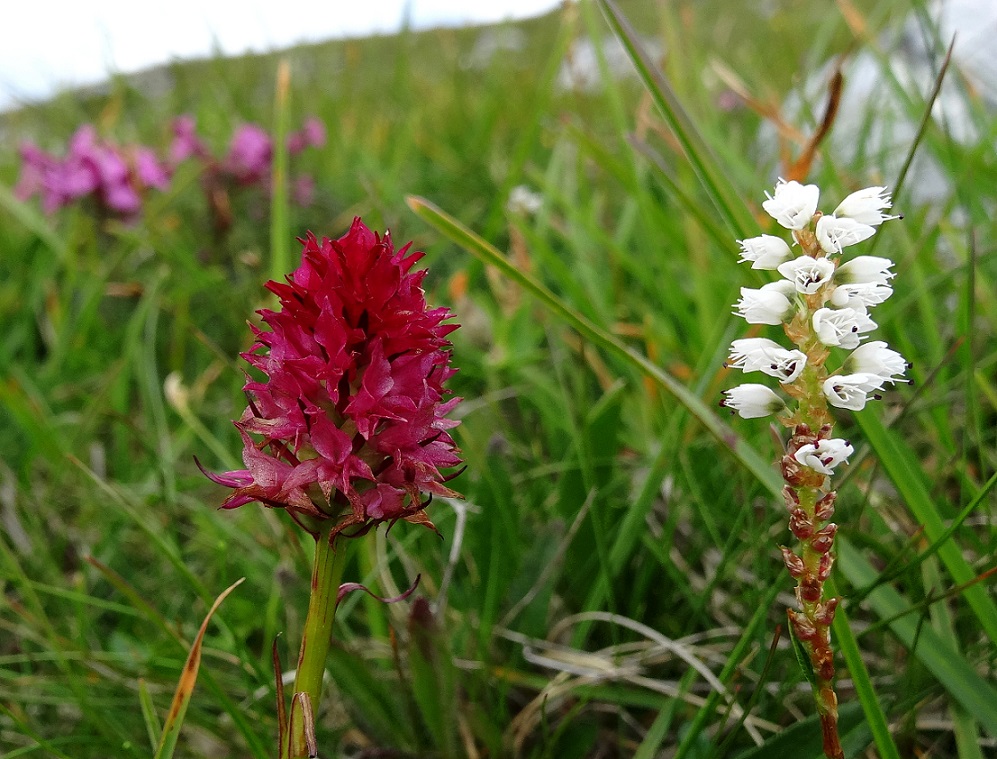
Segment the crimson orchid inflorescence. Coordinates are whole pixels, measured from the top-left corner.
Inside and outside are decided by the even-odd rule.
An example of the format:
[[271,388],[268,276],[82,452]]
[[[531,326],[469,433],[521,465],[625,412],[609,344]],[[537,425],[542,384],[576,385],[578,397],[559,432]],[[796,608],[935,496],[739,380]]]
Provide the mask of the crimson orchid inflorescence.
[[236,425],[243,436],[245,469],[207,476],[233,490],[222,506],[231,509],[253,501],[284,510],[313,534],[333,519],[330,540],[339,535],[360,535],[379,523],[402,519],[432,527],[424,511],[429,495],[458,496],[445,484],[449,478],[440,472],[462,463],[448,430],[458,423],[447,417],[461,399],[448,397],[445,383],[453,374],[447,337],[457,327],[448,308],[428,308],[420,285],[427,271],[410,271],[423,254],[393,247],[389,233],[378,237],[357,218],[346,235],[336,240],[306,236],[301,265],[284,283],[269,282],[266,287],[280,299],[280,311],[265,309],[259,312],[268,329],[253,327],[257,342],[242,358],[266,376],[265,380],[250,379],[244,387],[251,402]]

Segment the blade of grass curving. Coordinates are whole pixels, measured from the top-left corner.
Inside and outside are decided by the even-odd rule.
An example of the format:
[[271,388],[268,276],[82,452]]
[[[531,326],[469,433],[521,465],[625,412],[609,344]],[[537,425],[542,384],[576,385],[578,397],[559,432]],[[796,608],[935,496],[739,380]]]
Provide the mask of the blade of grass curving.
[[928,539],[938,544],[937,552],[956,585],[965,585],[964,598],[992,643],[997,643],[997,608],[986,587],[973,581],[978,575],[965,559],[956,543],[951,540],[944,542],[940,540],[946,532],[941,514],[936,507],[922,469],[914,453],[906,443],[885,427],[880,419],[873,414],[857,413],[855,417],[866,438],[875,451],[882,465],[914,516],[923,527]]
[[14,759],[20,756],[34,756],[38,748],[45,749],[53,759],[72,759],[69,755],[62,752],[51,742],[36,732],[29,723],[25,722],[21,715],[21,711],[16,712],[0,702],[0,714],[5,715],[21,734],[34,740],[36,744],[15,750],[10,750],[3,755],[6,759]]
[[405,200],[414,213],[439,232],[487,265],[493,266],[536,298],[585,337],[600,347],[622,359],[650,378],[682,405],[758,479],[776,496],[781,492],[782,484],[769,462],[763,460],[758,453],[718,418],[716,414],[695,394],[648,359],[630,348],[613,335],[595,324],[563,301],[529,273],[520,271],[498,250],[451,216],[424,198],[410,196]]
[[94,557],[87,554],[83,559],[102,574],[108,582],[128,599],[132,605],[131,609],[137,611],[143,616],[151,621],[169,636],[178,642],[181,647],[187,649],[188,645],[181,635],[154,606],[144,599],[141,595],[123,576]]
[[[758,630],[766,618],[773,602],[782,588],[781,584],[775,583],[768,590],[764,598],[745,627],[738,641],[728,656],[725,664],[718,677],[721,683],[727,684],[747,654],[750,647],[755,644]],[[696,745],[696,738],[706,727],[722,698],[722,693],[712,689],[705,702],[685,728],[686,736],[676,751],[674,759],[681,759],[689,754]]]
[[[876,693],[856,640],[844,609],[839,607],[833,622],[833,630],[837,640],[839,650],[843,656],[881,759],[900,759],[900,754],[889,730],[888,721]],[[828,579],[826,587],[828,595],[833,597],[838,595],[833,579]]]
[[200,664],[203,639],[212,616],[230,593],[237,587],[244,582],[245,578],[240,578],[217,597],[207,614],[192,645],[165,722],[155,754],[153,759],[168,759],[173,756],[183,722],[196,682]]
[[270,237],[271,263],[270,268],[271,280],[282,282],[284,277],[290,270],[290,242],[288,180],[288,159],[287,138],[290,116],[289,98],[291,73],[289,61],[285,59],[278,62],[275,99],[271,210]]
[[27,204],[18,200],[10,190],[0,183],[0,207],[4,208],[26,228],[32,232],[55,253],[60,262],[64,262],[67,255],[67,247],[65,243],[55,232],[46,220]]
[[720,248],[734,250],[729,236],[713,215],[708,212],[698,200],[687,193],[661,154],[649,144],[637,137],[632,135],[627,139],[632,148],[647,159],[655,171],[655,175],[675,198],[684,211],[694,217]]
[[[979,733],[978,726],[971,716],[957,703],[949,703],[949,710],[953,723],[953,730],[959,759],[983,759],[978,743]],[[958,657],[964,657],[957,634],[952,611],[947,603],[935,603],[930,608],[931,624],[936,633],[950,646],[950,655]],[[922,573],[925,590],[930,597],[944,592],[946,583],[942,575],[937,559],[932,558],[923,564]]]
[[929,547],[915,556],[910,561],[890,570],[889,565],[886,571],[880,574],[870,586],[857,590],[849,596],[849,601],[854,604],[860,603],[873,590],[881,584],[888,583],[912,570],[925,560],[936,554],[941,546],[945,544],[971,514],[979,508],[984,499],[997,484],[997,472],[984,485],[977,494],[951,522],[947,528],[933,541]]
[[698,178],[703,185],[710,199],[734,236],[743,237],[756,226],[729,180],[718,167],[719,162],[687,113],[666,79],[639,42],[638,36],[612,0],[597,0],[611,27],[625,48],[642,81],[681,145]]
[[[909,613],[911,606],[896,590],[888,586],[881,586],[869,595],[868,602],[880,617],[891,618],[889,626],[897,637],[925,666],[945,689],[972,715],[991,736],[997,737],[997,688],[982,678],[965,659],[952,656],[948,645],[928,626],[921,626]],[[869,584],[876,578],[876,571],[846,538],[839,536],[837,542],[840,572],[854,585],[861,586]]]
[[158,716],[146,682],[144,678],[139,678],[138,683],[139,698],[143,719],[150,742],[151,749],[155,752],[158,745],[159,737],[162,733],[162,726]]

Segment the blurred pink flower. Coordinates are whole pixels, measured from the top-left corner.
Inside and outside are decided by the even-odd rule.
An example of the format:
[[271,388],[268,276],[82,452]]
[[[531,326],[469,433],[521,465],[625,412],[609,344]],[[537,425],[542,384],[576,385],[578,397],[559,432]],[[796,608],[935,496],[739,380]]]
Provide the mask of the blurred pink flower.
[[100,140],[93,125],[82,125],[70,138],[66,155],[62,160],[42,151],[29,142],[22,145],[21,152],[23,161],[21,175],[16,191],[19,198],[24,199],[40,193],[44,210],[49,213],[78,199],[91,195],[106,210],[124,216],[132,216],[141,209],[141,192],[150,187],[167,189],[170,178],[169,171],[148,147],[136,146],[123,149]]
[[290,134],[287,139],[287,147],[290,154],[296,154],[309,147],[322,147],[326,140],[326,130],[323,122],[316,117],[312,116],[306,119],[301,129]]
[[228,154],[222,162],[222,169],[234,177],[239,184],[246,185],[259,183],[269,176],[273,151],[272,139],[265,130],[254,124],[243,124],[237,128],[233,135]]
[[453,316],[447,308],[428,309],[421,286],[426,270],[410,271],[423,254],[404,247],[395,252],[388,234],[380,238],[356,218],[347,235],[335,241],[307,234],[301,265],[283,284],[271,281],[266,287],[279,297],[281,309],[259,311],[269,329],[253,328],[257,342],[243,357],[267,379],[246,383],[249,406],[236,425],[243,436],[245,469],[207,475],[217,483],[233,489],[222,505],[231,509],[253,501],[286,510],[307,529],[312,520],[335,520],[334,536],[349,528],[351,535],[361,534],[379,523],[402,519],[431,527],[422,493],[456,497],[441,471],[461,464],[455,444],[447,430],[458,424],[447,417],[461,399],[447,397],[444,384],[453,374],[447,337],[458,325],[444,323]]
[[169,150],[169,160],[174,166],[191,157],[205,159],[210,155],[206,147],[197,135],[195,119],[189,115],[183,115],[174,119],[172,126],[174,137]]
[[291,191],[292,197],[295,203],[301,207],[307,207],[311,205],[314,199],[315,189],[315,180],[309,175],[300,175],[293,180]]

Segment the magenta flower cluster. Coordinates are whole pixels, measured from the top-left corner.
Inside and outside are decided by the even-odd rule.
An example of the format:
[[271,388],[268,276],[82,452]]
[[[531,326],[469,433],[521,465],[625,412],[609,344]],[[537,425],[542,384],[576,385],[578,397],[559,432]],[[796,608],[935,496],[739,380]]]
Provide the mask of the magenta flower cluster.
[[[39,195],[46,213],[51,213],[83,199],[93,199],[100,214],[132,219],[140,213],[144,197],[150,189],[167,190],[177,165],[192,158],[203,162],[207,185],[213,190],[220,186],[259,186],[269,190],[273,155],[273,140],[263,128],[255,124],[243,124],[236,128],[226,153],[220,158],[215,158],[196,132],[194,118],[182,115],[173,122],[173,138],[165,161],[151,148],[136,144],[122,146],[100,138],[94,125],[83,125],[70,138],[65,155],[61,157],[45,152],[32,142],[24,142],[21,147],[22,167],[15,193],[21,201]],[[308,148],[324,146],[326,137],[323,122],[310,116],[300,129],[287,137],[287,147],[292,156]],[[314,181],[310,176],[300,175],[292,183],[292,198],[301,206],[311,205],[314,193]]]
[[139,145],[119,146],[99,138],[93,125],[83,125],[70,138],[66,155],[61,158],[45,152],[31,142],[23,143],[20,150],[23,162],[15,194],[21,201],[40,194],[44,211],[49,214],[82,198],[93,198],[102,212],[125,217],[135,216],[141,209],[143,195],[151,188],[166,190],[171,178],[171,168],[149,148]]
[[447,308],[428,308],[420,285],[427,271],[411,269],[424,253],[394,248],[389,235],[377,236],[357,218],[348,233],[337,241],[306,236],[301,265],[284,283],[269,282],[266,287],[279,298],[280,311],[260,310],[266,329],[253,327],[257,343],[242,357],[267,379],[250,379],[244,387],[251,402],[236,425],[243,437],[245,468],[208,477],[233,489],[222,505],[231,509],[253,501],[288,511],[303,527],[316,534],[318,521],[334,520],[332,534],[360,535],[379,523],[403,520],[432,526],[424,512],[428,500],[421,494],[457,496],[445,483],[451,478],[440,473],[462,463],[448,430],[458,423],[446,417],[461,399],[447,397],[446,382],[452,375],[448,336],[458,325],[446,323],[453,315]]
[[[226,153],[216,158],[197,134],[195,120],[188,114],[173,120],[174,137],[169,152],[171,162],[176,165],[190,158],[202,161],[208,183],[241,187],[260,186],[269,190],[274,149],[273,141],[269,133],[259,125],[251,123],[242,124],[234,131]],[[325,144],[326,134],[324,124],[316,117],[308,117],[301,129],[288,135],[286,142],[288,153],[295,155],[310,147],[320,147]],[[292,181],[292,195],[297,205],[306,206],[311,204],[315,183],[309,175],[300,175]]]

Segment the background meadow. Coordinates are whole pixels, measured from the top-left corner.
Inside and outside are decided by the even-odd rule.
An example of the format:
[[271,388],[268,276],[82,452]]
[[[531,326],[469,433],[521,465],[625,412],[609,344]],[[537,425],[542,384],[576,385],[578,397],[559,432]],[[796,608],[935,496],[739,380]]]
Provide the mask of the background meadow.
[[[298,235],[342,236],[354,216],[428,253],[430,303],[451,305],[463,327],[453,334],[464,472],[453,484],[465,501],[436,500],[429,513],[444,537],[400,523],[353,557],[345,576],[392,596],[419,575],[433,618],[354,594],[342,605],[320,726],[322,757],[817,757],[821,752],[810,692],[783,630],[792,584],[778,556],[789,536],[773,461],[780,445],[765,421],[732,418],[716,406],[722,390],[740,381],[722,368],[730,341],[748,332],[730,312],[740,286],[760,287],[764,275],[737,264],[736,240],[770,230],[759,203],[821,124],[837,60],[846,75],[840,110],[806,177],[822,187],[824,208],[867,184],[889,184],[905,220],[888,224],[864,250],[896,261],[895,295],[875,312],[883,338],[914,362],[913,383],[838,423],[856,448],[839,500],[838,582],[850,628],[836,621],[843,739],[850,756],[997,756],[997,606],[993,594],[997,394],[995,98],[955,57],[930,119],[924,119],[949,44],[918,3],[619,2],[618,10],[587,1],[527,22],[333,42],[274,55],[180,63],[0,115],[0,747],[4,756],[148,757],[197,629],[216,595],[243,576],[208,628],[200,674],[176,754],[185,757],[273,757],[276,737],[271,641],[291,668],[307,604],[311,545],[285,515],[254,506],[219,513],[223,493],[196,470],[194,455],[212,470],[237,467],[241,444],[231,421],[244,407],[241,352],[252,343],[246,320],[267,303],[263,282],[296,266]],[[23,138],[59,155],[78,126],[91,122],[105,139],[167,150],[173,118],[189,113],[217,155],[239,125],[254,121],[280,136],[314,115],[326,125],[325,145],[281,160],[315,178],[314,200],[303,208],[252,186],[230,193],[231,228],[218,232],[197,162],[181,163],[165,191],[149,191],[137,220],[102,217],[82,202],[45,216],[38,201],[14,197]],[[290,65],[290,87],[278,97],[279,60]]]

